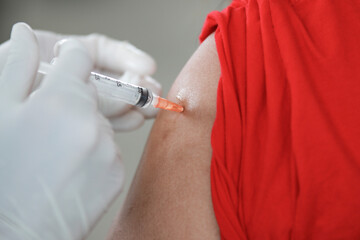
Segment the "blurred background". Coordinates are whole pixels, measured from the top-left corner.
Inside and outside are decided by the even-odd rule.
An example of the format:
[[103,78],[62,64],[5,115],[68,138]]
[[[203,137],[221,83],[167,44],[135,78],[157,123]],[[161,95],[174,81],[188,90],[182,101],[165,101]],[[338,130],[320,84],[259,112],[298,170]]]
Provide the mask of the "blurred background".
[[[221,0],[102,0],[63,0],[59,1],[49,0],[0,0],[0,42],[4,42],[9,38],[12,25],[17,22],[22,21],[27,23],[33,28],[53,31],[59,33],[85,35],[96,32],[121,40],[126,40],[153,56],[158,65],[158,69],[154,76],[163,86],[163,96],[167,94],[175,78],[199,44],[198,37],[207,14],[211,11],[223,9],[231,1]],[[112,205],[87,238],[89,240],[97,240],[104,239],[125,198],[139,161],[148,135],[150,131],[153,121],[147,121],[144,126],[133,132],[122,133],[115,136],[121,150],[126,168],[126,185],[121,195]]]

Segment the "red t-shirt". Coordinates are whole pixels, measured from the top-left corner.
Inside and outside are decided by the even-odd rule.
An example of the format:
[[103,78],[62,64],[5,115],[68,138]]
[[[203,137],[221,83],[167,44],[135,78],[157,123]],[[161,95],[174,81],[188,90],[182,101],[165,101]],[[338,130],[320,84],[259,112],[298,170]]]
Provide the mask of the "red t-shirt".
[[360,1],[340,0],[236,0],[221,12],[216,11],[209,14],[200,37],[201,42],[214,31],[221,69],[221,76],[218,88],[216,117],[211,138],[213,151],[211,173],[212,200],[222,239],[230,240],[241,239],[277,240],[288,239],[304,240],[315,239],[360,239]]

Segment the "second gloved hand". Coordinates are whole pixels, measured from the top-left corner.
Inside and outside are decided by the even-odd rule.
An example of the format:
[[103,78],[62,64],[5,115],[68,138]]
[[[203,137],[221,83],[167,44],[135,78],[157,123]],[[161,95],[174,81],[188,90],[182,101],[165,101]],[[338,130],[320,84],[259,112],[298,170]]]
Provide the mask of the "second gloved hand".
[[[125,72],[131,73],[123,77],[122,81],[128,82],[148,88],[158,95],[161,95],[161,85],[149,76],[156,71],[155,61],[147,54],[125,41],[118,41],[99,34],[93,34],[86,36],[70,36],[57,34],[50,32],[38,30],[34,32],[38,40],[40,52],[40,61],[50,62],[54,56],[54,50],[57,51],[65,41],[64,40],[71,38],[78,40],[85,46],[94,62],[94,70],[111,76],[116,78],[120,76]],[[157,112],[155,108],[142,109],[128,105],[122,102],[100,96],[99,99],[99,107],[101,111],[110,121],[115,131],[125,131],[132,130],[142,125],[145,119],[154,117]],[[9,41],[0,45],[0,72],[3,67],[7,58],[9,50]]]

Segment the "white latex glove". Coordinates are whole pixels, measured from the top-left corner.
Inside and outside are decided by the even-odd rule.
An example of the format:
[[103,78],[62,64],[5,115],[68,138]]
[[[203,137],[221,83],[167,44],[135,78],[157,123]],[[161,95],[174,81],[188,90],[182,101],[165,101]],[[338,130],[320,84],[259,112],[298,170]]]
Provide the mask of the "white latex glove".
[[78,41],[70,40],[61,47],[58,62],[45,78],[38,90],[29,96],[39,63],[39,51],[36,38],[29,26],[20,22],[13,27],[10,43],[9,55],[1,74],[0,83],[0,239],[13,240],[72,240],[84,238],[119,192],[123,184],[123,166],[113,138],[113,132],[110,124],[98,110],[96,90],[87,81],[93,63],[86,50]]
[[[156,68],[155,61],[147,54],[125,41],[118,41],[99,34],[93,34],[86,36],[70,36],[57,34],[50,32],[37,30],[35,33],[37,37],[40,48],[40,60],[48,63],[54,58],[54,50],[57,51],[66,38],[74,38],[86,46],[92,58],[95,63],[94,67],[96,71],[103,73],[116,78],[126,72],[131,72],[131,77],[124,77],[120,79],[123,81],[128,82],[151,89],[156,95],[161,95],[161,85],[149,76],[155,72]],[[105,98],[99,95],[99,107],[101,111],[110,121],[115,131],[127,131],[132,130],[141,126],[145,119],[154,117],[158,113],[156,109],[151,107],[144,109],[138,108],[110,98]],[[5,42],[0,47],[0,70],[2,69],[8,55],[9,47],[9,42]]]

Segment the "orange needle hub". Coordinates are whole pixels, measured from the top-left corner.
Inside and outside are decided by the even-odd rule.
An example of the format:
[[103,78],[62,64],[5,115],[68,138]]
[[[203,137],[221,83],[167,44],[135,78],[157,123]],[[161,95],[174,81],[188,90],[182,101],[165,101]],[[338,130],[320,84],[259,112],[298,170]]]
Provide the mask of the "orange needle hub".
[[159,97],[158,99],[158,103],[154,106],[157,108],[163,109],[166,110],[178,112],[180,113],[184,111],[184,107],[175,103],[172,102],[163,98]]

